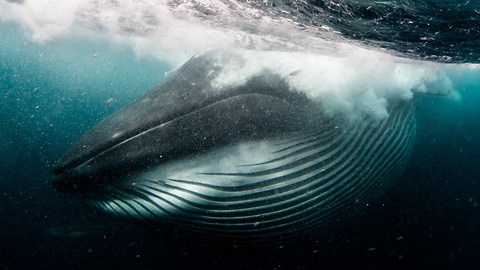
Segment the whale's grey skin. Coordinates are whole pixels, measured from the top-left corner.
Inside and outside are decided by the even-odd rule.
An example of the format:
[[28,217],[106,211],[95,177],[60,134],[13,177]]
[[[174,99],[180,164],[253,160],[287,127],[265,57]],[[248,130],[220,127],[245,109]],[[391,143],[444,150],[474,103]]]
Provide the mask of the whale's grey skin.
[[322,104],[308,99],[305,95],[290,88],[282,78],[269,71],[262,72],[241,85],[221,88],[213,87],[212,83],[222,71],[222,63],[241,56],[230,52],[210,52],[192,58],[149,94],[102,121],[89,131],[58,161],[54,171],[57,175],[53,185],[57,190],[78,195],[90,205],[107,213],[152,224],[171,224],[190,231],[243,239],[294,234],[312,229],[334,220],[350,211],[354,205],[364,204],[383,193],[398,178],[405,166],[414,141],[415,127],[412,105],[408,102],[396,101],[389,107],[389,118],[382,120],[365,119],[360,122],[352,122],[341,116],[330,116],[323,113]]

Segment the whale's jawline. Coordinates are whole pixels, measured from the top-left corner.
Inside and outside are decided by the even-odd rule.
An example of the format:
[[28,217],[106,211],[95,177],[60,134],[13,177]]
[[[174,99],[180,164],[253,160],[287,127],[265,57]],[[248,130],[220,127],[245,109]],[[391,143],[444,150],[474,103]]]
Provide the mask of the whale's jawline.
[[334,221],[340,215],[359,205],[367,203],[381,195],[398,180],[410,157],[415,135],[415,126],[411,104],[402,104],[391,109],[389,118],[378,124],[372,121],[354,125],[340,125],[336,121],[325,122],[308,131],[288,133],[276,137],[238,143],[161,165],[148,171],[143,171],[124,182],[89,198],[89,204],[99,210],[115,216],[154,224],[168,222],[185,230],[205,234],[237,239],[250,240],[309,231]]

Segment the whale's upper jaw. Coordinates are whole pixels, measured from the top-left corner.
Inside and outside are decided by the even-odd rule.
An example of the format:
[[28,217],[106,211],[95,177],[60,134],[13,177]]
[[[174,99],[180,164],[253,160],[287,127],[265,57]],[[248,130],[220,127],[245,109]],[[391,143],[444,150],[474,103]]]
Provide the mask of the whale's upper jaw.
[[[99,123],[82,137],[69,152],[59,159],[54,169],[57,176],[54,181],[54,187],[63,192],[84,192],[110,183],[114,179],[137,170],[156,165],[195,153],[199,153],[243,140],[257,139],[284,132],[297,131],[309,126],[309,122],[314,121],[310,114],[313,105],[304,95],[291,90],[285,81],[278,76],[266,71],[252,78],[243,85],[221,89],[214,88],[211,83],[221,71],[222,67],[217,64],[218,54],[208,53],[191,59],[173,74],[168,77],[164,83],[136,102],[120,110]],[[237,57],[222,51],[221,57]]]

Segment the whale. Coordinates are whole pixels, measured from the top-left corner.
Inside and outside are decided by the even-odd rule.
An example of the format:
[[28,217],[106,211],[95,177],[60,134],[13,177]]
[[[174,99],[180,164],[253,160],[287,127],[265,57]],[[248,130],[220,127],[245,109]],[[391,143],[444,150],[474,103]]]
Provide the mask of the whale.
[[261,239],[303,234],[331,224],[381,196],[399,179],[409,160],[415,138],[415,119],[412,101],[392,100],[388,106],[388,116],[383,119],[364,118],[360,121],[353,121],[344,115],[327,113],[321,100],[314,100],[289,85],[283,77],[270,70],[264,70],[237,84],[219,85],[215,83],[226,67],[224,63],[234,59],[241,64],[241,55],[226,51],[215,51],[196,55],[168,75],[161,84],[141,98],[101,121],[83,135],[55,164],[53,185],[56,190],[77,197],[91,207],[104,213],[150,226],[168,226],[201,235],[212,235],[237,239]]

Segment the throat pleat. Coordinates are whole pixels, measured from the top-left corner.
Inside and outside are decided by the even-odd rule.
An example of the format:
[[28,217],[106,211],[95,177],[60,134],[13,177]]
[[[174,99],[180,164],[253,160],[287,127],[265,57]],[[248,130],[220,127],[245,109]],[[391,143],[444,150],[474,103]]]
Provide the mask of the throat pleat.
[[108,195],[100,194],[89,201],[92,206],[119,216],[152,222],[167,221],[193,231],[236,237],[259,237],[292,233],[311,229],[333,221],[356,206],[364,204],[385,192],[400,176],[409,158],[415,135],[415,125],[411,103],[391,107],[389,118],[382,121],[365,121],[361,123],[338,125],[339,121],[327,120],[309,131],[253,142],[240,143],[185,160],[163,165],[158,168],[135,177],[135,184],[127,181]]

